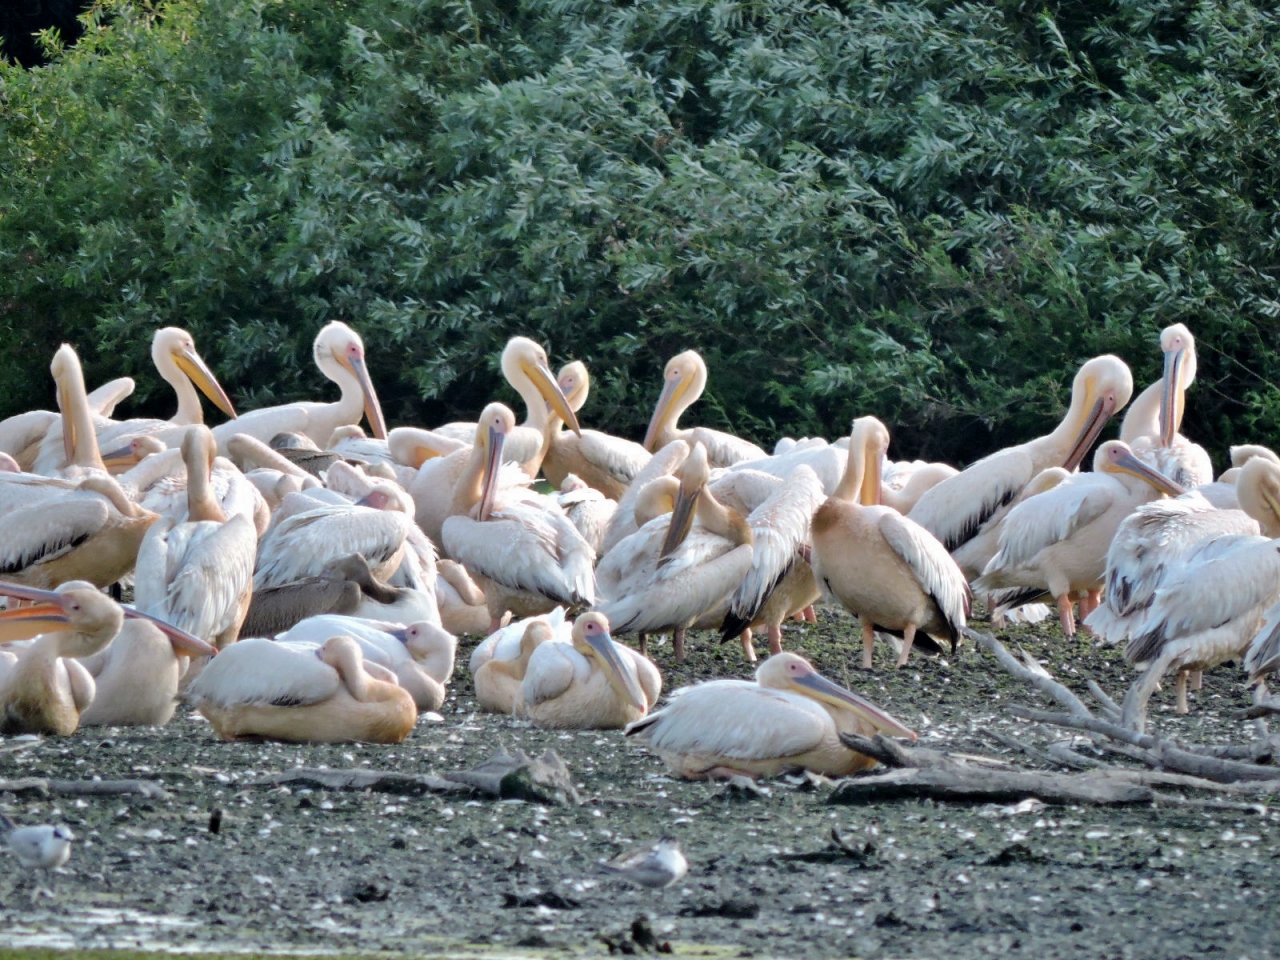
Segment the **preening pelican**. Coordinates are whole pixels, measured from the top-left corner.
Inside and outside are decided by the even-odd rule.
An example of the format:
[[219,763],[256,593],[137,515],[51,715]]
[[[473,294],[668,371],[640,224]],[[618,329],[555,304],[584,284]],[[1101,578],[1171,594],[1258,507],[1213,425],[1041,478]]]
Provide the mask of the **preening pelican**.
[[648,483],[657,478],[674,474],[689,456],[690,447],[682,440],[676,440],[659,450],[645,466],[620,500],[607,529],[599,555],[603,557],[622,540],[634,533],[643,525],[636,522],[635,510],[641,492]]
[[1075,635],[1074,601],[1080,600],[1082,618],[1087,617],[1097,604],[1103,584],[1107,551],[1122,521],[1138,506],[1160,495],[1178,496],[1186,491],[1137,458],[1123,441],[1106,441],[1095,454],[1093,473],[1071,475],[1047,491],[1020,501],[1007,515],[1000,529],[999,548],[973,589],[985,592],[1018,590],[1016,597],[1001,593],[1001,603],[1014,605],[1041,600],[1046,595],[1055,599],[1064,633],[1070,638]]
[[707,449],[709,461],[713,467],[725,467],[744,460],[763,459],[768,455],[758,446],[733,435],[703,427],[679,430],[677,424],[681,414],[701,396],[706,386],[708,377],[706,364],[696,351],[688,350],[671,359],[664,368],[664,385],[647,430],[643,445],[645,449],[655,453],[675,439],[682,439],[691,445],[700,441]]
[[1125,406],[1133,392],[1132,376],[1127,366],[1117,357],[1106,355],[1088,360],[1076,374],[1073,384],[1070,408],[1059,426],[1049,435],[992,454],[926,491],[911,511],[910,518],[932,534],[950,551],[968,580],[979,575],[997,550],[998,526],[1024,486],[1046,467],[1061,466],[1072,472],[1080,464],[1110,417]]
[[210,661],[186,690],[186,697],[210,722],[223,740],[263,739],[305,743],[359,742],[399,743],[409,735],[418,716],[411,695],[395,683],[374,678],[365,665],[359,644],[349,636],[336,636],[319,647],[286,645],[257,637],[233,644]]
[[[60,420],[60,414],[52,411],[33,410],[24,412],[0,421],[0,451],[23,460],[28,466],[38,453],[40,444],[48,430]],[[88,394],[88,401],[91,411],[100,418],[109,418],[114,411],[115,406],[133,393],[135,384],[132,378],[122,377],[108,382]]]
[[550,623],[540,617],[519,622],[523,629],[519,636],[519,642],[514,651],[496,651],[472,670],[477,703],[483,712],[511,715],[522,702],[521,685],[526,674],[530,658],[539,645],[555,639],[555,632]]
[[[542,463],[543,474],[555,487],[560,488],[569,474],[576,475],[587,485],[615,501],[619,500],[652,456],[642,445],[595,430],[583,430],[579,433],[566,435],[563,431],[563,420],[553,411],[547,418],[545,447]],[[586,366],[580,360],[561,367],[557,382],[570,408],[576,412],[582,408],[589,393],[590,380]]]
[[610,636],[608,619],[598,613],[585,613],[574,622],[570,643],[552,641],[540,643],[530,654],[521,686],[521,701],[517,709],[539,727],[575,729],[602,729],[619,728],[644,716],[661,692],[661,676],[656,666],[641,654],[614,642]]
[[235,641],[249,608],[257,546],[257,531],[252,520],[241,513],[228,518],[214,497],[210,481],[217,449],[211,430],[200,424],[188,427],[180,446],[186,471],[187,522],[177,523],[165,516],[150,527],[139,551],[135,581],[135,600],[137,607],[221,648]]
[[595,599],[594,552],[554,501],[521,488],[499,489],[498,475],[507,434],[514,428],[514,414],[500,403],[485,407],[467,466],[455,489],[451,516],[441,526],[445,551],[479,580],[491,615],[490,632],[496,629],[506,611],[518,617],[534,615],[562,604],[571,607],[591,604]]
[[251,411],[236,420],[213,429],[220,453],[227,456],[227,443],[235,434],[244,433],[266,443],[279,433],[290,432],[304,434],[317,444],[326,443],[336,428],[342,424],[357,423],[365,415],[375,437],[386,438],[387,432],[381,409],[366,365],[364,344],[358,334],[344,323],[333,321],[321,329],[313,344],[314,361],[323,375],[340,387],[342,396],[333,403],[299,402]]
[[564,479],[554,497],[556,501],[575,528],[599,556],[610,523],[619,505],[597,489],[591,487],[574,474],[570,473]]
[[1187,327],[1180,323],[1164,328],[1159,338],[1164,360],[1163,377],[1142,392],[1132,403],[1121,424],[1120,438],[1131,446],[1136,456],[1179,485],[1190,489],[1213,481],[1212,463],[1206,450],[1179,433],[1185,407],[1185,392],[1195,378],[1197,364],[1194,338]]
[[871,669],[875,628],[902,633],[903,643],[897,666],[905,666],[918,631],[933,639],[948,639],[953,651],[969,614],[970,594],[965,578],[957,564],[931,533],[891,508],[879,505],[881,486],[880,463],[889,443],[888,429],[873,416],[855,420],[849,444],[847,468],[834,494],[818,508],[812,519],[813,569],[820,586],[861,619],[863,638],[862,667]]
[[781,653],[768,658],[756,672],[756,682],[729,679],[706,682],[674,691],[661,709],[627,727],[626,734],[640,740],[678,775],[692,779],[729,778],[733,776],[766,777],[799,768],[830,776],[843,776],[874,765],[875,761],[844,746],[838,736],[842,732],[872,735],[879,732],[916,739],[916,734],[872,702],[826,679],[802,658],[792,653]]
[[680,478],[658,478],[646,485],[635,511],[636,519],[646,521],[636,533],[620,542],[602,558],[596,573],[601,598],[599,609],[619,633],[637,632],[644,638],[651,633],[674,632],[674,654],[679,663],[685,658],[684,632],[702,617],[712,613],[716,625],[723,619],[728,597],[748,572],[752,561],[752,531],[743,517],[723,507],[707,489],[709,470],[706,448],[698,441],[681,468]]
[[[501,368],[504,376],[525,402],[527,415],[525,423],[511,429],[504,450],[505,458],[519,463],[528,477],[537,477],[543,458],[549,413],[553,413],[576,434],[581,433],[576,415],[551,372],[545,350],[537,343],[527,337],[514,337],[506,344],[501,357]],[[473,423],[452,423],[439,428],[436,432],[452,439],[470,441],[475,435],[479,425]]]

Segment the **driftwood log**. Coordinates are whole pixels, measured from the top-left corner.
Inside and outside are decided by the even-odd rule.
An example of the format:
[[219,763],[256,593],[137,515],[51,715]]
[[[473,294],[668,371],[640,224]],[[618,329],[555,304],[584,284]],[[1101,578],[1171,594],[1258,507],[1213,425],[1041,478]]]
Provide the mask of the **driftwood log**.
[[166,799],[170,796],[159,783],[153,781],[135,780],[69,780],[38,778],[22,778],[13,780],[0,780],[0,793],[10,792],[20,796],[46,797],[51,795],[66,796],[138,796],[147,799]]

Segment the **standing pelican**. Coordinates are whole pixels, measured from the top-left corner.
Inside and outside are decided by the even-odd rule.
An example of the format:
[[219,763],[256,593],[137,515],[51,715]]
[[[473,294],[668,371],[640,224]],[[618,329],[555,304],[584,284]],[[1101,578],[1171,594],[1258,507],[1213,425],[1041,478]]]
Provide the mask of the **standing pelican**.
[[[568,475],[576,475],[587,485],[615,501],[619,500],[652,456],[642,445],[595,430],[583,430],[576,434],[564,435],[562,418],[552,412],[547,418],[545,446],[542,463],[543,474],[559,489]],[[590,381],[586,366],[579,360],[561,367],[557,382],[570,408],[576,412],[585,404],[589,391]]]
[[626,728],[626,734],[643,742],[679,776],[694,779],[727,779],[734,776],[769,777],[797,767],[829,776],[844,776],[873,765],[875,761],[844,746],[838,737],[841,732],[869,735],[882,732],[915,740],[917,735],[872,702],[828,680],[796,653],[779,653],[766,660],[756,672],[756,681],[715,680],[673,691],[664,707]]
[[1162,494],[1177,496],[1185,491],[1136,457],[1123,441],[1106,441],[1095,454],[1093,473],[1070,475],[1049,490],[1019,502],[1007,515],[1000,531],[998,550],[973,588],[985,592],[1019,589],[1016,601],[1002,594],[1001,603],[1023,603],[1037,601],[1046,594],[1056,599],[1063,631],[1069,638],[1075,635],[1074,601],[1080,599],[1082,619],[1092,613],[1102,588],[1107,551],[1122,521],[1138,506]]
[[241,513],[228,518],[214,497],[210,483],[217,447],[210,429],[202,425],[189,426],[180,446],[186,470],[187,520],[179,524],[166,516],[152,525],[140,548],[135,579],[135,599],[138,607],[221,648],[235,641],[249,609],[258,536],[253,521]]
[[891,508],[879,505],[881,487],[880,464],[890,441],[886,427],[873,416],[855,420],[849,444],[847,468],[834,494],[813,514],[812,529],[814,574],[821,586],[861,619],[863,636],[863,668],[870,669],[876,627],[904,635],[897,666],[905,666],[918,630],[933,638],[948,638],[953,651],[969,611],[970,593],[962,571],[931,533]]
[[664,368],[664,385],[647,430],[643,445],[648,450],[655,453],[675,439],[683,439],[691,445],[700,441],[707,448],[709,461],[713,467],[726,467],[743,460],[762,459],[768,455],[758,446],[733,435],[704,427],[682,430],[677,429],[678,419],[686,409],[699,399],[706,387],[708,376],[706,364],[696,351],[688,350],[671,359]]
[[235,434],[244,433],[266,443],[279,433],[288,432],[304,434],[317,444],[327,443],[335,428],[343,424],[358,423],[362,415],[366,416],[375,438],[386,438],[387,432],[380,405],[366,365],[364,344],[358,334],[344,323],[335,321],[322,328],[313,344],[314,361],[323,375],[340,387],[341,395],[337,401],[329,403],[303,401],[250,411],[236,420],[213,429],[220,453],[227,455],[227,443]]
[[517,709],[539,727],[574,729],[603,729],[620,728],[644,716],[661,692],[661,676],[656,666],[641,654],[615,643],[610,636],[608,619],[598,613],[585,613],[574,622],[570,643],[552,641],[540,643],[530,654],[521,686],[521,701]]
[[[287,645],[256,637],[233,644],[212,660],[186,690],[186,697],[209,721],[223,740],[265,739],[304,743],[364,742],[397,744],[409,736],[418,714],[409,693],[390,680],[376,679],[365,664],[359,644],[349,636],[334,636],[318,648],[308,645]],[[391,676],[378,667],[379,676]]]
[[491,616],[490,632],[496,630],[507,610],[517,617],[535,615],[562,604],[572,607],[591,604],[595,599],[594,552],[553,500],[516,487],[499,491],[498,475],[507,434],[514,428],[514,414],[502,404],[490,404],[484,409],[467,467],[455,486],[451,516],[441,526],[445,551],[479,579]]
[[1212,464],[1208,452],[1179,433],[1185,407],[1185,391],[1195,379],[1197,365],[1194,338],[1187,327],[1179,323],[1165,328],[1160,334],[1160,344],[1164,359],[1163,377],[1142,392],[1132,403],[1121,424],[1120,439],[1128,443],[1138,457],[1181,486],[1189,488],[1213,482]]
[[997,549],[998,527],[1025,484],[1048,466],[1061,466],[1071,472],[1079,465],[1111,416],[1128,402],[1133,390],[1131,373],[1122,360],[1109,354],[1086,361],[1074,378],[1070,406],[1064,419],[1051,434],[992,454],[925,492],[910,512],[910,518],[936,537],[952,554],[967,579],[979,576]]

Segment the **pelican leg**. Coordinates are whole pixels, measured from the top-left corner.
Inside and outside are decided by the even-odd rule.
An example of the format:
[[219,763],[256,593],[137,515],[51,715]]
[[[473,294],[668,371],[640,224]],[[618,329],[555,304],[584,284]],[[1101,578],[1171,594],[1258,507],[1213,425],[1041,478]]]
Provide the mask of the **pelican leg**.
[[1101,600],[1101,589],[1088,591],[1085,597],[1080,600],[1080,618],[1082,627],[1087,630],[1090,629],[1082,623],[1090,614],[1100,606]]
[[675,630],[673,638],[673,646],[676,662],[681,663],[685,662],[686,657],[685,644],[685,628],[679,628]]
[[814,606],[811,604],[806,606],[802,612],[802,617],[805,622],[816,623],[817,621],[816,612]]
[[644,632],[640,632],[638,635],[638,639],[639,651],[642,655],[647,656],[648,646],[648,634]]
[[864,618],[862,622],[863,646],[862,668],[868,670],[872,669],[872,658],[875,636],[874,624]]
[[1160,679],[1169,668],[1177,652],[1166,651],[1154,660],[1131,686],[1124,699],[1122,706],[1121,725],[1140,733],[1145,732],[1147,704],[1152,694],[1159,684]]
[[1057,598],[1057,605],[1062,629],[1068,638],[1074,637],[1076,633],[1073,611],[1073,602],[1069,594],[1063,594]]
[[780,625],[775,624],[768,627],[768,634],[770,654],[774,655],[782,652],[782,630]]
[[1189,706],[1187,696],[1188,681],[1191,673],[1191,671],[1183,669],[1178,671],[1176,681],[1176,693],[1177,697],[1176,712],[1180,715],[1185,715],[1189,713]]
[[899,657],[896,665],[899,669],[906,666],[911,650],[917,628],[913,625],[908,625],[904,631],[904,637]]
[[1200,691],[1203,686],[1203,670],[1194,670],[1190,672],[1190,689],[1194,691]]
[[749,662],[753,663],[757,662],[757,657],[753,643],[753,634],[751,628],[749,627],[744,629],[740,635],[740,640],[744,654]]

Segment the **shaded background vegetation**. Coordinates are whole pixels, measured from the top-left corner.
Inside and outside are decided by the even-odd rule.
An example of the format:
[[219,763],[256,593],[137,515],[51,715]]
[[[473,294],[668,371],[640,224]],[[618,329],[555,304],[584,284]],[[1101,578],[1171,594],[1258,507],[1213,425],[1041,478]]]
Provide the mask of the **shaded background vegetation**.
[[851,417],[872,411],[892,425],[896,453],[964,461],[1043,432],[1065,407],[1071,375],[1083,357],[1110,350],[1129,361],[1140,387],[1159,375],[1158,329],[1181,320],[1200,338],[1200,373],[1184,429],[1223,459],[1228,442],[1280,442],[1276,390],[1280,192],[1280,18],[1269,3],[1106,0],[1075,2],[584,0],[106,0],[86,14],[84,36],[40,70],[7,65],[0,75],[0,416],[52,402],[45,361],[64,338],[81,349],[91,382],[127,372],[141,379],[135,410],[171,411],[147,361],[150,332],[163,323],[187,326],[241,409],[325,392],[307,346],[321,323],[343,317],[363,333],[389,420],[429,424],[472,414],[501,387],[495,357],[506,337],[522,332],[547,342],[555,364],[577,357],[588,362],[597,386],[583,422],[638,437],[670,354],[695,346],[708,358],[712,382],[695,418],[769,443],[777,434],[842,433]]

